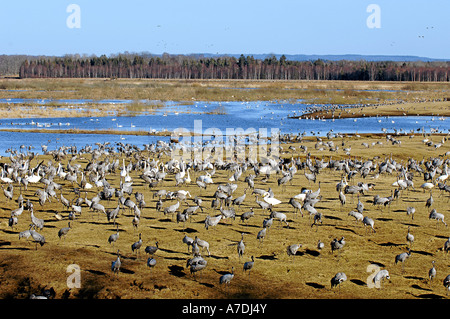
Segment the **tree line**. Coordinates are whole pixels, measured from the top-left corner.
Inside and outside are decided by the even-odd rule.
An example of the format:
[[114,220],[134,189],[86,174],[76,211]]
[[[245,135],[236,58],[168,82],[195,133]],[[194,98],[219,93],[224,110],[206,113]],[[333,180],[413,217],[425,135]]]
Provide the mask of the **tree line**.
[[328,61],[319,59],[314,61],[290,61],[283,55],[278,59],[274,56],[270,56],[264,59],[256,59],[252,56],[241,55],[237,58],[232,56],[209,57],[178,55],[170,55],[165,53],[161,56],[129,55],[81,57],[77,56],[69,56],[26,60],[20,65],[19,76],[23,78],[147,78],[170,79],[239,79],[262,80],[351,80],[374,81],[450,81],[450,62],[426,62],[368,61],[364,60],[356,61],[341,60],[337,61]]

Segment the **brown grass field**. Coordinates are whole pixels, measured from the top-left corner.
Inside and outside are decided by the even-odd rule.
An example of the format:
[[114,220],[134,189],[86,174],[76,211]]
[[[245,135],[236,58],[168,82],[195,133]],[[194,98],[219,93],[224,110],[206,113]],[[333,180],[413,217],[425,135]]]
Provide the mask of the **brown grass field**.
[[[449,235],[449,228],[428,219],[429,208],[424,207],[429,194],[420,188],[423,178],[416,173],[414,179],[415,190],[406,190],[388,207],[376,207],[372,205],[373,195],[389,196],[399,173],[382,174],[376,179],[373,171],[365,180],[357,174],[348,184],[353,185],[360,181],[375,183],[375,188],[360,197],[365,206],[364,214],[375,220],[376,233],[371,233],[347,214],[356,207],[357,197],[347,196],[347,203],[342,207],[335,188],[343,172],[324,169],[319,173],[317,183],[309,183],[301,170],[295,174],[292,183],[283,188],[277,185],[278,176],[274,174],[266,182],[261,175],[255,179],[255,188],[272,189],[276,197],[283,202],[274,209],[287,214],[289,227],[275,221],[262,245],[255,239],[264,219],[269,216],[255,204],[255,197],[249,190],[241,208],[236,207],[236,220],[222,221],[216,227],[206,230],[203,223],[206,215],[217,215],[220,211],[210,208],[210,201],[219,184],[228,183],[229,171],[218,169],[213,177],[214,184],[202,191],[194,182],[176,187],[173,174],[169,174],[164,182],[152,189],[138,177],[142,171],[131,171],[134,192],[138,191],[144,194],[146,205],[143,209],[138,229],[134,230],[131,221],[134,215],[127,210],[121,212],[117,221],[121,234],[114,248],[107,243],[108,236],[115,232],[115,228],[102,213],[93,213],[84,205],[82,213],[76,217],[66,238],[60,240],[57,235],[59,229],[67,226],[69,211],[55,198],[41,206],[34,195],[36,189],[44,189],[43,183],[30,184],[27,190],[22,191],[23,197],[33,202],[36,216],[45,220],[45,227],[39,232],[46,237],[46,244],[41,247],[18,237],[19,232],[27,229],[31,221],[29,212],[25,210],[14,229],[7,226],[10,212],[19,205],[14,201],[19,196],[19,185],[14,187],[14,200],[9,202],[3,194],[0,202],[1,248],[0,275],[1,283],[0,298],[28,298],[32,293],[39,294],[41,289],[53,287],[57,298],[120,298],[125,299],[146,298],[183,299],[187,298],[216,299],[226,298],[317,299],[355,298],[370,299],[448,298],[442,281],[450,272],[450,259],[442,248]],[[379,164],[388,157],[405,166],[410,157],[418,161],[445,154],[449,149],[447,144],[438,149],[424,145],[421,136],[399,136],[400,145],[390,145],[383,135],[348,136],[343,139],[352,152],[350,157],[342,152],[319,151],[314,148],[315,138],[306,139],[300,144],[308,146],[313,160],[344,159],[363,160],[378,159]],[[156,200],[151,195],[160,188],[173,191],[180,189],[188,190],[193,197],[181,203],[181,210],[192,204],[192,198],[199,195],[204,201],[205,211],[196,213],[183,229],[183,224],[176,222],[175,216],[166,216],[155,209]],[[312,221],[308,216],[294,215],[288,200],[304,187],[317,190],[320,182],[322,200],[315,206],[324,216],[322,225],[311,227]],[[191,256],[182,240],[185,234],[210,242],[211,257],[203,254],[208,263],[207,268],[194,277],[185,266]],[[368,276],[375,274],[368,268],[371,263],[389,271],[390,278],[380,289],[367,286]],[[409,225],[415,238],[411,255],[403,267],[394,263],[395,256],[407,250],[406,234]],[[78,264],[81,270],[81,287],[68,289],[66,281],[69,274],[65,271],[70,264]],[[434,189],[433,194],[435,201],[432,207],[447,216],[449,196]],[[154,256],[158,263],[154,269],[147,268],[144,248],[159,241],[159,249]],[[55,177],[54,181],[63,185],[62,194],[70,200],[76,197],[72,190],[77,186]],[[349,279],[338,288],[330,288],[330,279],[338,272],[345,272]],[[219,285],[219,276],[235,268],[235,276],[229,288]],[[345,235],[346,243],[342,251],[331,253],[330,241]],[[288,144],[282,144],[282,157],[305,159],[305,154],[288,149]],[[122,268],[117,276],[111,272],[111,262],[115,260],[117,248],[121,251]],[[143,245],[139,256],[131,252],[131,244],[138,240],[138,233],[142,233]],[[293,259],[286,254],[287,246],[296,242],[303,245]],[[246,171],[242,176],[233,197],[241,196],[247,184],[242,180],[253,171]],[[242,266],[252,255],[255,259],[255,265],[250,275],[243,273]],[[90,153],[71,161],[71,165],[78,163],[83,169],[91,159]],[[255,214],[246,224],[241,222],[239,216],[253,206]],[[242,258],[238,257],[236,246],[241,237],[244,232],[245,252]],[[118,172],[106,176],[112,187],[119,187],[120,177]],[[431,282],[427,279],[432,260],[436,261],[437,277]],[[102,202],[107,209],[117,207],[118,199],[114,197],[110,202]],[[43,160],[45,165],[53,158],[41,156],[32,160],[32,166]],[[414,219],[406,214],[406,206],[416,206]],[[100,189],[86,190],[89,199],[95,196]],[[325,248],[319,252],[316,245],[319,239],[325,243]],[[428,138],[438,143],[445,137],[436,135]],[[203,172],[191,172],[192,182]],[[177,201],[167,199],[162,206],[167,207]],[[383,142],[366,148],[361,143]],[[134,157],[125,157],[126,164],[136,161]],[[60,213],[64,220],[57,220],[54,213]],[[143,158],[153,158],[142,153]],[[69,157],[61,162],[66,165]],[[2,162],[9,162],[8,158],[3,158]]]
[[[355,186],[358,182],[374,183],[375,187],[359,197],[365,206],[364,215],[374,219],[376,233],[372,233],[347,213],[355,209],[358,199],[348,194],[345,206],[340,203],[336,186],[344,172],[323,168],[318,175],[316,184],[307,180],[301,169],[286,186],[278,186],[277,180],[281,175],[272,174],[267,181],[262,175],[255,178],[255,187],[272,190],[281,203],[273,209],[285,213],[290,227],[275,221],[262,245],[256,237],[269,213],[259,208],[251,191],[247,191],[245,200],[240,208],[236,207],[236,219],[224,221],[207,230],[204,225],[205,216],[221,214],[210,206],[218,185],[226,184],[232,172],[219,168],[213,177],[214,183],[205,190],[195,184],[196,178],[205,173],[190,171],[192,183],[175,186],[174,173],[169,173],[163,182],[152,188],[139,177],[143,170],[132,170],[133,193],[142,192],[146,201],[137,231],[132,225],[133,213],[127,210],[121,211],[117,220],[120,236],[113,248],[106,239],[117,230],[103,213],[94,213],[84,204],[65,239],[58,239],[58,230],[67,226],[69,211],[55,197],[41,207],[34,192],[45,187],[43,183],[29,184],[27,191],[15,181],[13,201],[0,194],[0,299],[29,298],[31,294],[41,294],[42,288],[54,288],[57,299],[226,299],[438,299],[449,298],[442,281],[450,272],[450,258],[443,248],[450,235],[449,228],[428,218],[431,208],[449,217],[449,194],[434,187],[432,193],[435,203],[429,208],[424,205],[431,193],[420,188],[424,180],[421,174],[414,172],[414,189],[405,190],[387,207],[373,206],[372,201],[376,193],[382,197],[391,195],[400,172],[377,174],[377,169],[364,179],[357,173],[348,183]],[[416,112],[410,108],[421,105],[436,113],[434,107],[413,101],[439,99],[448,95],[448,83],[394,83],[277,81],[257,82],[232,81],[84,80],[22,80],[0,79],[0,97],[45,98],[111,98],[163,100],[259,100],[305,98],[312,103],[323,101],[357,103],[364,101],[379,103],[395,98],[405,102],[405,112]],[[306,160],[307,153],[300,151],[300,145],[307,146],[312,160],[340,160],[365,161],[370,159],[379,164],[389,159],[406,167],[410,158],[419,162],[439,158],[448,161],[449,147],[446,135],[433,134],[426,137],[434,143],[443,143],[440,148],[425,145],[421,133],[414,136],[400,135],[394,137],[400,144],[393,145],[384,134],[349,135],[332,140],[339,150],[316,149],[317,137],[305,137],[303,141],[282,145],[281,158]],[[194,205],[192,199],[197,196],[203,199],[204,212],[199,211],[184,225],[176,222],[176,215],[165,215],[155,209],[157,198],[153,198],[153,193],[162,189],[169,191],[188,190],[192,196],[181,202],[179,210]],[[46,242],[42,247],[19,237],[19,232],[28,229],[31,222],[30,212],[26,209],[13,229],[7,225],[11,211],[19,206],[16,201],[20,193],[34,204],[34,214],[45,221],[44,228],[38,232],[45,236]],[[288,201],[305,187],[315,191],[320,187],[322,197],[315,207],[323,216],[323,223],[312,227],[312,217],[295,215]],[[185,263],[191,256],[182,240],[185,234],[193,238],[197,236],[210,244],[211,256],[201,254],[208,262],[205,269],[193,277]],[[116,160],[135,163],[139,159],[158,160],[157,155],[144,152],[136,152],[131,155],[104,155],[96,162]],[[60,162],[63,166],[80,164],[80,173],[92,159],[92,154],[82,154],[72,159],[70,154]],[[390,279],[377,288],[371,286],[370,279],[374,274],[373,265],[389,271]],[[69,288],[67,267],[73,264],[80,266],[81,288]],[[409,246],[406,240],[407,228],[416,238],[411,248],[411,255],[404,265],[395,264],[395,256],[406,251]],[[154,257],[158,263],[153,269],[147,268],[144,248],[157,242],[160,246]],[[73,191],[78,186],[55,176],[54,181],[62,186],[62,196],[71,200],[77,197]],[[244,177],[255,172],[248,168],[239,180],[233,198],[241,196],[247,186]],[[343,235],[347,243],[341,251],[331,253],[330,241]],[[228,288],[219,284],[219,277],[233,268],[236,274]],[[42,161],[45,166],[58,163],[49,155],[40,155],[31,161],[32,168]],[[337,272],[344,272],[348,279],[338,287],[331,288],[330,281]],[[120,249],[122,266],[119,274],[114,275],[110,267]],[[120,188],[119,170],[105,177],[112,187]],[[140,232],[144,243],[138,256],[130,248],[137,240]],[[286,252],[287,245],[302,243],[295,257],[289,257]],[[246,249],[240,259],[236,246],[243,232]],[[244,224],[239,215],[253,207],[255,215]],[[80,193],[90,199],[103,189],[94,187]],[[256,261],[250,274],[243,272],[243,264],[252,258]],[[118,197],[100,203],[108,209],[117,207]],[[436,278],[430,282],[427,275],[434,260],[437,271]],[[399,92],[354,92],[363,89],[393,89]],[[413,219],[405,213],[408,206],[417,208]],[[372,111],[381,116],[391,107],[381,107]],[[320,252],[316,245],[319,239],[326,245]],[[161,153],[160,162],[165,163],[171,158]],[[177,201],[166,199],[162,206],[167,207]],[[10,164],[10,157],[2,157],[0,162]],[[242,90],[241,87],[257,87],[257,90]],[[14,108],[5,113],[14,118]],[[56,212],[63,216],[62,221],[55,218]],[[448,110],[448,104],[440,104],[443,110]],[[344,153],[343,148],[351,148],[350,154]]]

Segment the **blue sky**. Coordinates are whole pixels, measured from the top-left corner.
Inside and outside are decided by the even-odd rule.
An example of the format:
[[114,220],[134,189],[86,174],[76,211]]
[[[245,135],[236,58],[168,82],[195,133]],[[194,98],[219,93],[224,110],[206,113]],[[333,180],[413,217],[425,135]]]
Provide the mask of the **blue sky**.
[[[450,0],[409,1],[403,0],[321,0],[317,1],[287,0],[268,1],[238,0],[218,1],[208,0],[177,0],[159,1],[129,0],[125,1],[105,0],[58,0],[18,1],[3,1],[0,5],[0,54],[62,55],[70,53],[105,55],[123,52],[148,52],[158,54],[165,52],[173,54],[206,53],[241,53],[248,54],[267,53],[290,54],[365,54],[388,55],[413,55],[434,58],[450,59]],[[80,28],[69,28],[65,20],[74,12],[65,12],[70,3],[80,7]],[[380,28],[368,28],[366,19],[373,13],[365,11],[370,4],[377,4],[380,10]]]

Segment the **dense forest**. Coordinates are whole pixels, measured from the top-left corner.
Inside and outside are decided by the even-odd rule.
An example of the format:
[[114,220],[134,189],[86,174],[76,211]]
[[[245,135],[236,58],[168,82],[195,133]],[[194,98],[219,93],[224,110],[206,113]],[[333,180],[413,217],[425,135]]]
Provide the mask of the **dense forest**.
[[238,57],[228,56],[210,57],[162,54],[162,56],[128,55],[82,57],[78,56],[26,59],[20,66],[18,75],[22,78],[150,78],[175,79],[243,79],[260,80],[264,79],[275,80],[358,80],[381,81],[450,81],[450,62],[429,62],[411,61],[407,62],[389,61],[350,61],[346,60],[328,61],[319,59],[312,61],[290,61],[283,55],[278,59],[274,56],[269,56],[264,59],[256,59],[251,56],[243,56]]

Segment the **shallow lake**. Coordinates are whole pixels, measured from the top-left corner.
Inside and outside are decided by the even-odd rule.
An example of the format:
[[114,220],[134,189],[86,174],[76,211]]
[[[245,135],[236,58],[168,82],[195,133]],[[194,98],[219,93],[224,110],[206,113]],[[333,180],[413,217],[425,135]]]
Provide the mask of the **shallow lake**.
[[[445,133],[450,130],[450,125],[447,117],[411,116],[387,117],[378,117],[351,119],[321,120],[293,119],[288,117],[302,114],[308,106],[300,101],[295,102],[289,101],[222,102],[202,102],[196,101],[192,103],[167,102],[152,115],[124,116],[52,118],[0,119],[0,128],[31,129],[42,128],[49,129],[116,130],[133,131],[158,132],[166,130],[171,131],[181,128],[202,133],[209,132],[214,128],[216,133],[226,134],[228,128],[232,132],[239,128],[247,132],[254,130],[270,134],[271,130],[278,130],[282,133],[304,133],[308,135],[324,135],[331,130],[335,133],[380,133],[384,130],[391,133],[395,131],[406,132],[421,130],[428,132],[432,129]],[[18,133],[0,132],[0,155],[6,155],[5,151],[10,148],[19,149],[20,145],[33,145],[36,151],[41,152],[41,144],[48,144],[50,149],[56,149],[62,145],[67,146],[73,145],[81,147],[99,142],[117,142],[130,143],[141,147],[145,144],[153,143],[159,139],[168,140],[168,138],[149,136],[82,134]],[[81,104],[87,100],[64,100],[60,107]],[[124,100],[105,100],[105,103],[129,103]]]

